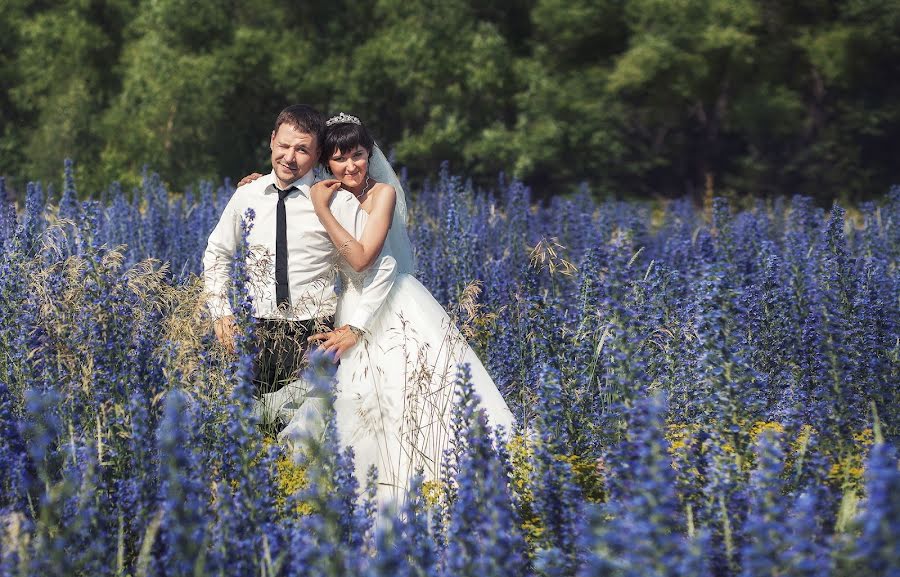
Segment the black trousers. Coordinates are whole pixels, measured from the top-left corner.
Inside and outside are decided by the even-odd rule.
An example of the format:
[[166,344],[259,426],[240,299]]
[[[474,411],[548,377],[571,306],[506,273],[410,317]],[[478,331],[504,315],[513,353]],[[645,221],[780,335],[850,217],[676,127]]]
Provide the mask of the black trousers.
[[305,355],[308,346],[307,338],[314,333],[333,330],[333,317],[300,321],[295,321],[268,319],[258,319],[255,328],[255,336],[258,348],[258,354],[255,362],[253,383],[256,387],[256,395],[274,392],[300,377],[305,366]]

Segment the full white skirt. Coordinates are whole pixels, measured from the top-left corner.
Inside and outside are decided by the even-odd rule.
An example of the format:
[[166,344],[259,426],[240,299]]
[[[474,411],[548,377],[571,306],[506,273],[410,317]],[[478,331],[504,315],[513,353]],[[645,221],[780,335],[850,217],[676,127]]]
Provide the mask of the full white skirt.
[[[401,501],[410,479],[420,469],[427,480],[440,479],[443,452],[449,447],[451,410],[456,398],[457,373],[463,364],[468,364],[473,388],[492,426],[502,426],[508,433],[513,425],[513,415],[483,365],[445,311],[424,286],[410,274],[400,274],[364,339],[342,358],[336,374],[335,407],[337,429],[342,443],[353,448],[357,478],[363,484],[370,466],[377,467],[378,501],[382,504]],[[301,405],[280,437],[295,441],[320,429],[321,399],[307,398]],[[341,326],[354,308],[360,294],[350,282],[339,300],[335,324]]]

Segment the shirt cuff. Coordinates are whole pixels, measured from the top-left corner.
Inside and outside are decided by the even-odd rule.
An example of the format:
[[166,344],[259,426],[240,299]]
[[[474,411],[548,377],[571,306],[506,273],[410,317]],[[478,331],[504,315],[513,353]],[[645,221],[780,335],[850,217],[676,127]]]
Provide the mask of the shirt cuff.
[[233,312],[227,298],[223,295],[207,295],[207,303],[208,309],[213,320],[217,320],[227,316],[233,316]]
[[369,328],[374,316],[373,311],[357,309],[352,315],[346,324],[359,330],[365,332],[369,332]]

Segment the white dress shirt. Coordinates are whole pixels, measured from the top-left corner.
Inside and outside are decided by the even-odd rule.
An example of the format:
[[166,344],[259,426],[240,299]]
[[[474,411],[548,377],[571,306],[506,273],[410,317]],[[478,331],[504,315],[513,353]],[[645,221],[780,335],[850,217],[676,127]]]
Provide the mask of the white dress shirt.
[[[234,254],[241,238],[241,224],[248,208],[255,212],[248,238],[247,266],[250,279],[249,288],[255,318],[305,320],[329,316],[335,313],[336,299],[334,289],[337,266],[341,257],[315,212],[310,196],[310,188],[315,180],[311,171],[291,185],[297,188],[285,198],[288,253],[288,278],[290,290],[290,306],[287,310],[277,308],[275,293],[275,246],[278,193],[269,187],[275,183],[275,171],[237,189],[227,204],[219,221],[210,235],[203,259],[205,288],[210,312],[214,319],[233,314],[228,295]],[[350,317],[350,325],[365,329],[393,286],[396,264],[392,256],[386,255],[378,258],[366,272],[363,298]],[[348,231],[355,231],[358,220],[366,217],[357,200],[351,193],[341,189],[333,195],[330,208],[339,223]]]

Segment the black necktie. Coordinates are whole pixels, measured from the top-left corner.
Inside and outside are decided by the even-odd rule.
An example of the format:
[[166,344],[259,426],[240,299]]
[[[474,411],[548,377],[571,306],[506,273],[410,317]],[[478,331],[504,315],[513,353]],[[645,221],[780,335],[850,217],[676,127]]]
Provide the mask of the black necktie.
[[279,198],[277,205],[276,220],[275,278],[276,284],[276,302],[279,307],[285,305],[290,306],[290,294],[287,269],[288,255],[285,198],[296,189],[292,186],[283,191],[272,185],[274,189],[278,192]]

